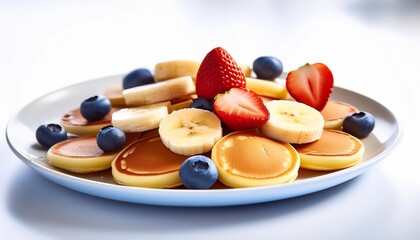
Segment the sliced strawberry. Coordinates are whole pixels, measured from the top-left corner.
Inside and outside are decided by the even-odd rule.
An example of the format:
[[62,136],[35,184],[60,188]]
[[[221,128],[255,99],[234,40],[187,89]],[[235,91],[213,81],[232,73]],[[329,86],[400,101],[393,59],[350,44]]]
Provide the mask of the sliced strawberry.
[[333,89],[333,76],[329,68],[325,65],[321,63],[309,64],[308,63],[289,73],[286,78],[286,86],[287,90],[292,97],[297,101],[308,105],[320,111],[324,108],[330,96]]
[[215,48],[206,55],[199,68],[196,79],[196,92],[198,96],[204,98],[213,99],[217,94],[226,92],[232,88],[245,88],[246,84],[244,75],[240,68],[235,61],[227,51],[220,47]]
[[261,98],[254,92],[248,89],[232,88],[226,93],[217,95],[213,105],[215,113],[224,124],[232,130],[244,130],[258,127],[264,124],[268,121],[270,115]]

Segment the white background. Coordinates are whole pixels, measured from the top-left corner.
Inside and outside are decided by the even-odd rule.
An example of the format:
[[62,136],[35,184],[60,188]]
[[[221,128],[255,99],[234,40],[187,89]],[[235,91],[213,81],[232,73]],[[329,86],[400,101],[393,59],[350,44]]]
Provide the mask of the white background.
[[0,1],[0,126],[4,133],[9,118],[21,108],[38,97],[57,89],[94,78],[127,72],[138,67],[152,68],[156,62],[178,59],[201,60],[210,49],[221,45],[240,63],[252,64],[253,60],[262,55],[273,55],[282,60],[287,72],[306,63],[323,62],[333,70],[336,85],[362,93],[382,103],[396,114],[404,129],[403,140],[393,153],[360,177],[333,188],[306,196],[264,204],[221,208],[180,208],[139,205],[107,200],[72,191],[44,179],[21,162],[8,148],[5,137],[1,137],[0,180],[0,233],[14,239],[219,239],[302,239],[308,237],[312,239],[420,239],[420,160],[417,155],[419,131],[419,109],[418,93],[420,46],[420,1],[413,0],[297,1],[58,1],[48,0],[30,1]]

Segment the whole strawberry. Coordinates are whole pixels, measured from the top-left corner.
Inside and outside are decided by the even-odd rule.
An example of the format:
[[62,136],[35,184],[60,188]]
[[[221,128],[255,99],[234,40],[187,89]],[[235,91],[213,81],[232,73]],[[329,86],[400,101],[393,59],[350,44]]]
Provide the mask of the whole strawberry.
[[203,60],[199,68],[196,79],[196,92],[198,97],[213,99],[217,94],[222,93],[228,91],[232,88],[246,88],[246,83],[245,76],[235,61],[227,51],[221,47],[217,47],[208,53]]

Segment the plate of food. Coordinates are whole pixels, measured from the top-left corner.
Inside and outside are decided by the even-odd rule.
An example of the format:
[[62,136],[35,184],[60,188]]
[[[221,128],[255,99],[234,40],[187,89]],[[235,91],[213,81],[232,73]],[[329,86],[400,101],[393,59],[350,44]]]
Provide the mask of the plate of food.
[[[78,108],[89,97],[109,93],[110,89],[118,89],[126,75],[116,75],[82,82],[55,91],[40,97],[21,109],[9,120],[6,131],[7,141],[12,151],[28,166],[46,178],[65,187],[84,193],[108,199],[143,204],[167,206],[207,207],[214,206],[228,206],[261,203],[305,195],[335,186],[358,176],[383,159],[396,147],[401,136],[400,125],[395,115],[380,103],[364,95],[336,86],[333,89],[328,101],[344,103],[356,107],[358,111],[368,112],[376,119],[373,131],[359,140],[351,143],[353,145],[360,143],[363,148],[363,153],[358,161],[347,166],[334,163],[326,163],[326,165],[311,166],[312,160],[296,159],[287,152],[288,163],[282,161],[281,166],[289,166],[289,170],[284,170],[282,177],[275,179],[283,182],[264,182],[252,181],[250,176],[243,186],[241,178],[234,179],[235,171],[223,171],[222,166],[216,164],[219,171],[219,179],[207,189],[194,189],[183,186],[179,179],[179,172],[165,177],[165,181],[178,181],[179,184],[149,185],[141,185],[150,180],[129,182],[121,173],[130,167],[121,167],[127,165],[125,159],[117,172],[116,159],[126,156],[130,145],[145,139],[166,139],[164,130],[142,130],[140,134],[129,133],[133,140],[114,155],[107,166],[93,171],[81,171],[77,168],[67,168],[51,160],[51,151],[37,143],[36,132],[39,126],[48,123],[63,123],[64,117],[69,117],[68,112]],[[264,135],[265,129],[260,128],[257,132],[231,130],[230,133],[223,132],[221,137],[213,140],[215,145],[223,139],[226,144],[219,148],[218,154],[212,153],[208,149],[202,150],[203,155],[217,162],[218,155],[227,156],[227,152],[220,153],[232,139],[226,140],[225,137],[240,132],[256,136],[262,134],[265,141],[283,142],[278,140],[267,140],[277,136]],[[165,151],[171,152],[170,145],[180,140],[175,139],[170,143],[158,149],[144,147],[145,155],[150,154],[163,155]],[[179,165],[188,157],[185,155],[196,156],[196,152],[183,154],[185,149],[177,145],[173,150],[184,157],[175,168],[179,170]],[[307,143],[287,143],[287,151],[298,153],[294,151]],[[78,128],[70,129],[69,139],[78,139]],[[249,151],[235,147],[229,154],[233,155]],[[284,176],[292,167],[295,173]],[[195,64],[193,71],[197,71],[199,64]],[[265,103],[274,101],[271,96]],[[272,150],[264,148],[265,153]],[[177,108],[185,109],[182,104]],[[169,167],[173,162],[164,164]],[[102,125],[108,125],[112,122],[106,122]],[[183,115],[194,115],[195,112]],[[242,139],[245,135],[241,135],[238,139]],[[227,162],[224,158],[219,162]],[[240,164],[239,168],[248,164]],[[268,164],[266,168],[274,168]],[[127,106],[116,109],[119,111]],[[114,165],[111,171],[111,161]],[[176,113],[179,109],[171,110]],[[169,109],[171,105],[164,105]],[[277,145],[272,149],[279,149]],[[135,171],[148,171],[143,169]],[[123,127],[128,125],[123,122]],[[149,134],[146,138],[145,133]]]

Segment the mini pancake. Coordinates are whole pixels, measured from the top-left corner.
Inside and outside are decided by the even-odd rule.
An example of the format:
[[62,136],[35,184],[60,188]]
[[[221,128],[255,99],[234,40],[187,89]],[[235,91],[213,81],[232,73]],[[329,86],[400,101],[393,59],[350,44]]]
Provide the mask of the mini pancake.
[[301,168],[313,170],[321,170],[325,171],[342,169],[356,165],[362,161],[365,149],[363,144],[360,140],[345,132],[336,130],[324,130],[320,139],[314,142],[305,144],[295,145],[294,146],[299,154],[301,161]]
[[[96,136],[86,136],[82,137],[73,138],[57,143],[48,150],[47,157],[48,161],[54,166],[71,172],[82,173],[88,173],[100,171],[110,168],[112,160],[116,157],[119,151],[107,152],[102,151],[97,145],[96,140]],[[138,138],[141,134],[138,133],[134,134],[126,134],[126,146]]]
[[238,188],[243,187],[252,187],[272,185],[290,182],[295,180],[298,174],[298,170],[300,165],[300,159],[298,154],[294,148],[289,144],[272,140],[251,132],[234,132],[225,136],[217,142],[213,148],[211,157],[218,169],[219,173],[219,180],[226,186]]
[[69,112],[62,116],[61,121],[62,125],[68,133],[70,133],[81,136],[94,135],[98,133],[100,129],[108,125],[111,125],[111,121],[112,113],[121,109],[117,107],[112,107],[109,113],[102,119],[97,121],[91,122],[88,121],[81,115],[80,108],[75,109]]
[[329,100],[326,105],[321,112],[321,113],[324,118],[324,129],[330,129],[341,130],[343,121],[345,117],[359,111],[357,108],[347,103],[346,103],[339,101]]
[[171,188],[182,185],[182,183],[179,177],[179,169],[182,163],[186,160],[186,156],[179,155],[172,152],[164,146],[159,136],[155,136],[153,137],[140,139],[134,142],[123,150],[114,160],[111,165],[112,167],[112,174],[116,182],[122,185],[151,188]]
[[122,94],[123,89],[121,88],[123,87],[114,87],[116,88],[111,88],[104,91],[104,96],[108,98],[110,101],[112,106],[117,107],[124,107],[126,106],[124,98]]

